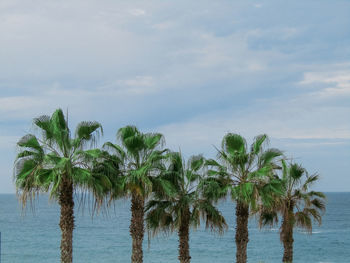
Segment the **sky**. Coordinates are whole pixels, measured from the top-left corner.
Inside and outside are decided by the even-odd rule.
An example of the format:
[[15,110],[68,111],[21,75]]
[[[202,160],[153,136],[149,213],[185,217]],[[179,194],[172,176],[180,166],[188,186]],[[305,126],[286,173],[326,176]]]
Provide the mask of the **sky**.
[[301,164],[311,173],[319,173],[321,179],[313,188],[324,191],[350,191],[350,1],[332,0],[279,1],[219,0],[184,1],[156,0],[137,1],[107,0],[0,0],[0,193],[14,193],[13,164],[17,152],[16,141],[27,133],[33,132],[32,119],[41,115],[50,115],[58,108],[68,111],[71,130],[81,120],[97,120],[103,125],[104,135],[99,142],[115,141],[115,134],[119,128],[129,124],[135,125],[143,132],[160,132],[164,134],[168,149],[181,150],[187,156],[200,153],[209,158],[214,157],[224,135],[229,132],[240,133],[250,143],[256,134],[267,133],[270,138],[270,147],[282,149],[287,157]]

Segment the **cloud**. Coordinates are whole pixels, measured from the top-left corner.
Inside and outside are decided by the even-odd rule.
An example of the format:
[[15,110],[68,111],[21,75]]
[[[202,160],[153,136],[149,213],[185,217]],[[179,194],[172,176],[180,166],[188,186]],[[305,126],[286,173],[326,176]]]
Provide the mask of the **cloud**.
[[142,16],[146,14],[146,11],[141,9],[133,9],[129,11],[131,15],[136,16]]
[[350,113],[350,108],[324,108],[317,111],[310,111],[307,105],[296,105],[290,101],[273,105],[268,102],[257,105],[251,105],[253,110],[245,110],[241,111],[231,110],[204,115],[198,117],[184,122],[170,124],[158,127],[157,129],[164,133],[168,142],[172,145],[181,144],[182,148],[194,151],[198,150],[207,152],[210,151],[210,145],[219,145],[221,138],[228,132],[238,133],[250,139],[259,134],[266,133],[273,138],[304,139],[328,139],[333,138],[346,139],[350,139],[350,124],[343,121]]
[[24,120],[27,118],[32,118],[34,114],[38,115],[41,110],[50,108],[50,105],[54,104],[55,99],[41,96],[14,96],[10,97],[4,97],[0,98],[0,113],[2,120]]
[[[73,112],[87,116],[92,113],[100,112],[103,109],[113,106],[112,112],[116,112],[120,111],[133,101],[142,100],[149,95],[159,92],[161,88],[155,85],[154,79],[150,76],[134,76],[136,77],[123,80],[117,80],[105,83],[93,88],[73,87],[74,88],[66,87],[64,83],[56,82],[45,85],[42,88],[36,87],[29,95],[7,96],[0,97],[0,114],[3,120],[13,120],[22,121],[44,114],[49,114],[57,108],[68,108]],[[143,107],[134,105],[133,108]],[[112,115],[111,111],[108,115]]]
[[[312,72],[307,71],[303,75],[303,81],[295,81],[296,93],[288,96],[275,94],[273,98],[259,98],[249,101],[248,104],[238,110],[234,107],[199,115],[185,121],[175,122],[157,128],[164,133],[172,146],[181,143],[182,147],[189,151],[196,149],[202,152],[210,152],[210,145],[219,145],[221,138],[228,132],[238,133],[250,138],[262,133],[266,133],[273,138],[278,139],[314,140],[318,139],[322,140],[337,139],[350,140],[350,124],[349,120],[350,112],[350,103],[334,103],[334,97],[345,98],[349,95],[349,71],[345,70],[348,64],[341,65],[337,64],[329,64],[326,71],[317,70]],[[325,142],[308,142],[303,146],[337,145],[342,143],[331,141]]]
[[345,139],[338,141],[334,141],[327,139],[323,138],[324,141],[314,140],[307,141],[307,139],[294,140],[290,142],[284,143],[285,146],[289,148],[290,147],[296,148],[294,147],[301,148],[299,147],[305,148],[309,148],[307,149],[318,147],[322,147],[324,146],[328,148],[331,147],[335,147],[339,146],[348,145],[349,143],[349,139]]
[[164,133],[169,144],[176,148],[180,146],[190,152],[206,152],[214,150],[211,145],[218,145],[223,135],[228,131],[240,133],[246,137],[251,138],[260,133],[267,133],[274,138],[349,138],[349,76],[349,37],[344,22],[348,16],[348,6],[343,3],[319,3],[318,12],[314,12],[314,3],[293,2],[290,6],[277,1],[253,2],[243,1],[225,1],[219,2],[206,0],[200,4],[196,1],[110,1],[103,4],[96,0],[56,1],[52,0],[32,2],[17,0],[2,0],[0,4],[0,41],[4,52],[0,52],[0,96],[1,136],[12,136],[26,132],[32,118],[42,114],[50,114],[58,107],[69,110],[72,123],[84,119],[95,119],[103,123],[108,138],[122,125],[133,124],[150,131],[158,130]]
[[328,66],[328,70],[309,72],[304,73],[304,79],[299,83],[304,85],[314,87],[318,85],[326,86],[325,87],[316,91],[311,94],[326,99],[330,97],[342,97],[346,96],[346,97],[350,96],[350,63],[348,64],[337,65],[337,67],[342,67],[342,69],[331,70],[333,68]]

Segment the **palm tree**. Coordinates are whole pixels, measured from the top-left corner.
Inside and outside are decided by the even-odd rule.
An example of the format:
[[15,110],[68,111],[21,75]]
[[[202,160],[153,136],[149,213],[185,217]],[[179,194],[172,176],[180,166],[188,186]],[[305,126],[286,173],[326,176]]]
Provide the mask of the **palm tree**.
[[121,146],[110,142],[105,143],[104,147],[111,152],[115,162],[119,163],[118,167],[115,171],[114,177],[118,179],[113,182],[114,188],[111,193],[111,200],[116,199],[122,196],[127,196],[131,197],[131,217],[130,232],[132,239],[132,251],[131,262],[135,263],[139,263],[143,262],[143,251],[142,246],[144,235],[144,215],[145,199],[156,189],[161,190],[166,190],[167,184],[161,180],[157,176],[163,168],[163,162],[165,150],[161,148],[164,142],[163,134],[155,133],[142,133],[134,126],[126,126],[118,130],[117,135],[117,139],[121,142]]
[[35,198],[40,192],[50,192],[50,198],[58,200],[60,207],[60,221],[59,225],[61,230],[61,262],[66,263],[72,263],[73,246],[72,248],[74,222],[74,205],[73,192],[78,189],[81,191],[91,190],[97,196],[102,196],[100,189],[104,189],[108,187],[109,182],[108,178],[102,175],[97,176],[91,173],[92,160],[100,151],[96,149],[86,150],[88,144],[94,145],[96,141],[96,137],[102,130],[101,125],[97,122],[81,122],[77,127],[75,131],[75,136],[72,138],[67,122],[61,109],[57,109],[51,116],[44,115],[34,119],[34,126],[42,132],[38,137],[32,134],[28,134],[21,138],[17,144],[21,148],[15,162],[14,171],[16,187],[24,207],[28,199]]
[[203,168],[206,160],[201,156],[192,156],[186,164],[180,153],[176,152],[172,152],[168,154],[169,165],[167,170],[161,176],[166,180],[170,182],[173,188],[172,194],[163,194],[165,192],[155,193],[154,199],[149,201],[146,208],[147,213],[146,217],[147,227],[156,235],[161,229],[167,233],[177,231],[179,238],[179,256],[178,258],[181,263],[189,263],[191,258],[189,251],[189,232],[190,226],[197,228],[200,224],[200,218],[206,219],[206,227],[222,233],[227,226],[224,218],[211,201],[203,196],[200,191],[200,187],[196,187],[204,181],[203,174]]
[[293,262],[293,231],[294,227],[299,227],[307,230],[311,235],[312,231],[312,219],[321,224],[322,221],[321,214],[325,209],[325,196],[322,192],[310,191],[310,186],[320,178],[317,174],[309,175],[303,167],[295,163],[286,164],[284,160],[282,160],[282,165],[283,169],[282,176],[283,194],[275,199],[273,206],[267,208],[263,206],[260,212],[260,226],[267,225],[272,225],[278,223],[278,214],[281,214],[282,218],[282,224],[280,230],[280,239],[284,247],[283,262]]
[[[207,164],[213,168],[207,172],[222,186],[222,192],[231,194],[232,200],[236,202],[236,232],[235,236],[236,248],[236,263],[244,263],[248,260],[246,252],[248,241],[248,220],[250,209],[255,207],[259,201],[267,204],[272,202],[272,193],[278,193],[279,189],[279,182],[271,176],[278,167],[275,163],[278,158],[282,156],[281,150],[271,148],[265,150],[263,146],[267,143],[268,135],[261,135],[257,136],[249,150],[246,141],[243,137],[237,134],[229,133],[223,137],[221,150],[217,149],[218,153],[217,155],[218,161],[214,160],[208,160]],[[217,196],[222,197],[223,193]]]

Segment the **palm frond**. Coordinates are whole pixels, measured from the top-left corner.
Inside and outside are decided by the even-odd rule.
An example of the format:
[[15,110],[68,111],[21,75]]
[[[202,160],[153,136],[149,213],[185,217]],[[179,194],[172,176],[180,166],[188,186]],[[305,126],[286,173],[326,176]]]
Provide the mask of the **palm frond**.
[[315,199],[311,200],[311,205],[315,208],[323,212],[324,210],[325,212],[326,206],[325,201],[319,198],[313,198]]
[[117,137],[121,142],[123,146],[127,149],[127,152],[137,159],[139,156],[139,152],[146,147],[145,146],[145,145],[142,134],[139,131],[135,126],[127,126],[119,129],[117,133]]
[[203,220],[205,220],[206,228],[218,233],[222,235],[223,234],[225,230],[227,230],[228,226],[225,220],[225,219],[219,210],[209,201],[204,199],[199,202],[200,212]]
[[222,149],[223,149],[231,155],[235,155],[237,152],[241,154],[244,153],[246,153],[246,147],[247,149],[246,141],[242,136],[238,134],[229,133],[225,135],[222,141]]
[[203,156],[202,155],[198,155],[196,156],[192,156],[189,160],[189,165],[188,165],[192,171],[196,171],[195,172],[202,168],[205,162],[205,160]]
[[54,135],[53,134],[50,120],[50,116],[46,115],[42,115],[42,116],[35,118],[34,118],[33,122],[36,127],[40,128],[42,132],[42,136],[44,141],[50,141],[52,140]]
[[147,203],[145,210],[146,212],[146,221],[147,227],[151,232],[153,236],[157,235],[160,231],[164,231],[165,234],[169,234],[173,231],[174,221],[174,213],[175,208],[172,202],[168,201],[160,201],[152,200]]
[[20,139],[17,144],[18,146],[23,148],[27,148],[31,150],[33,150],[37,152],[43,153],[44,151],[42,148],[42,147],[38,141],[38,140],[35,136],[31,134],[27,134]]
[[294,179],[294,180],[298,180],[302,177],[305,172],[305,170],[301,165],[297,164],[293,163],[295,164],[291,164],[289,168],[290,177]]
[[270,209],[265,209],[259,212],[259,218],[258,223],[259,221],[259,227],[261,228],[265,226],[267,226],[271,227],[277,224],[278,224],[278,214],[277,210],[272,210],[274,209],[268,210]]
[[264,167],[264,166],[272,164],[276,159],[277,157],[281,157],[283,154],[283,152],[278,149],[274,148],[271,148],[264,151],[259,158],[259,167]]
[[61,151],[63,153],[67,156],[70,144],[70,132],[62,110],[61,109],[57,109],[52,115],[50,119],[50,129],[52,133],[55,144],[57,144]]
[[254,153],[252,154],[257,155],[262,149],[262,147],[263,143],[268,141],[268,136],[266,134],[263,134],[256,136],[254,141],[251,147],[251,153]]
[[122,147],[119,146],[119,145],[111,143],[112,142],[107,142],[105,143],[104,143],[102,148],[105,149],[111,150],[115,153],[113,154],[117,154],[119,158],[123,160],[126,156],[126,154]]
[[295,219],[295,225],[299,227],[307,230],[309,232],[307,233],[312,233],[312,221],[309,215],[309,211],[303,210],[305,211],[296,212],[294,217]]
[[96,146],[96,142],[100,135],[100,134],[103,135],[103,129],[100,123],[99,123],[95,121],[83,121],[78,124],[75,131],[75,138],[76,142],[74,146],[77,148],[84,145],[86,142],[90,142],[92,144],[89,146],[93,147]]
[[318,174],[308,175],[307,173],[307,178],[304,183],[302,187],[303,190],[306,191],[307,191],[310,186],[315,182],[319,180],[319,176]]
[[145,146],[147,149],[152,150],[156,148],[158,146],[163,146],[165,141],[163,135],[159,133],[145,133],[143,137]]

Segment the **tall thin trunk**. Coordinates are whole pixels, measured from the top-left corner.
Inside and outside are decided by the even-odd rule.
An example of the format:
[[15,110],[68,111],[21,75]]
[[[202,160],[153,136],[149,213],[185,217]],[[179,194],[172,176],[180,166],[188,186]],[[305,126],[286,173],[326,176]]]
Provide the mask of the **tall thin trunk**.
[[61,263],[72,263],[73,257],[73,241],[74,219],[74,210],[73,189],[73,185],[70,181],[64,180],[61,187],[59,199],[59,203],[61,208],[60,222],[59,225],[61,229],[61,243],[60,247],[61,251]]
[[236,263],[246,263],[247,261],[247,245],[249,240],[248,237],[248,227],[249,207],[245,204],[243,203],[238,201],[237,203],[236,210],[236,233],[235,237],[236,247]]
[[187,208],[182,216],[180,226],[178,233],[179,239],[179,255],[178,260],[179,258],[180,263],[190,263],[190,259],[191,259],[189,251],[189,230],[190,216],[190,212],[188,208]]
[[131,217],[130,232],[132,239],[132,251],[131,262],[134,263],[142,263],[143,261],[143,251],[142,246],[144,235],[144,199],[138,195],[133,193],[132,196],[131,211],[132,215]]
[[293,261],[293,241],[294,243],[293,234],[293,225],[291,221],[291,216],[293,212],[293,208],[289,208],[288,211],[285,212],[283,216],[283,220],[281,228],[281,232],[280,236],[283,243],[284,248],[284,252],[282,262],[288,263],[292,263]]

